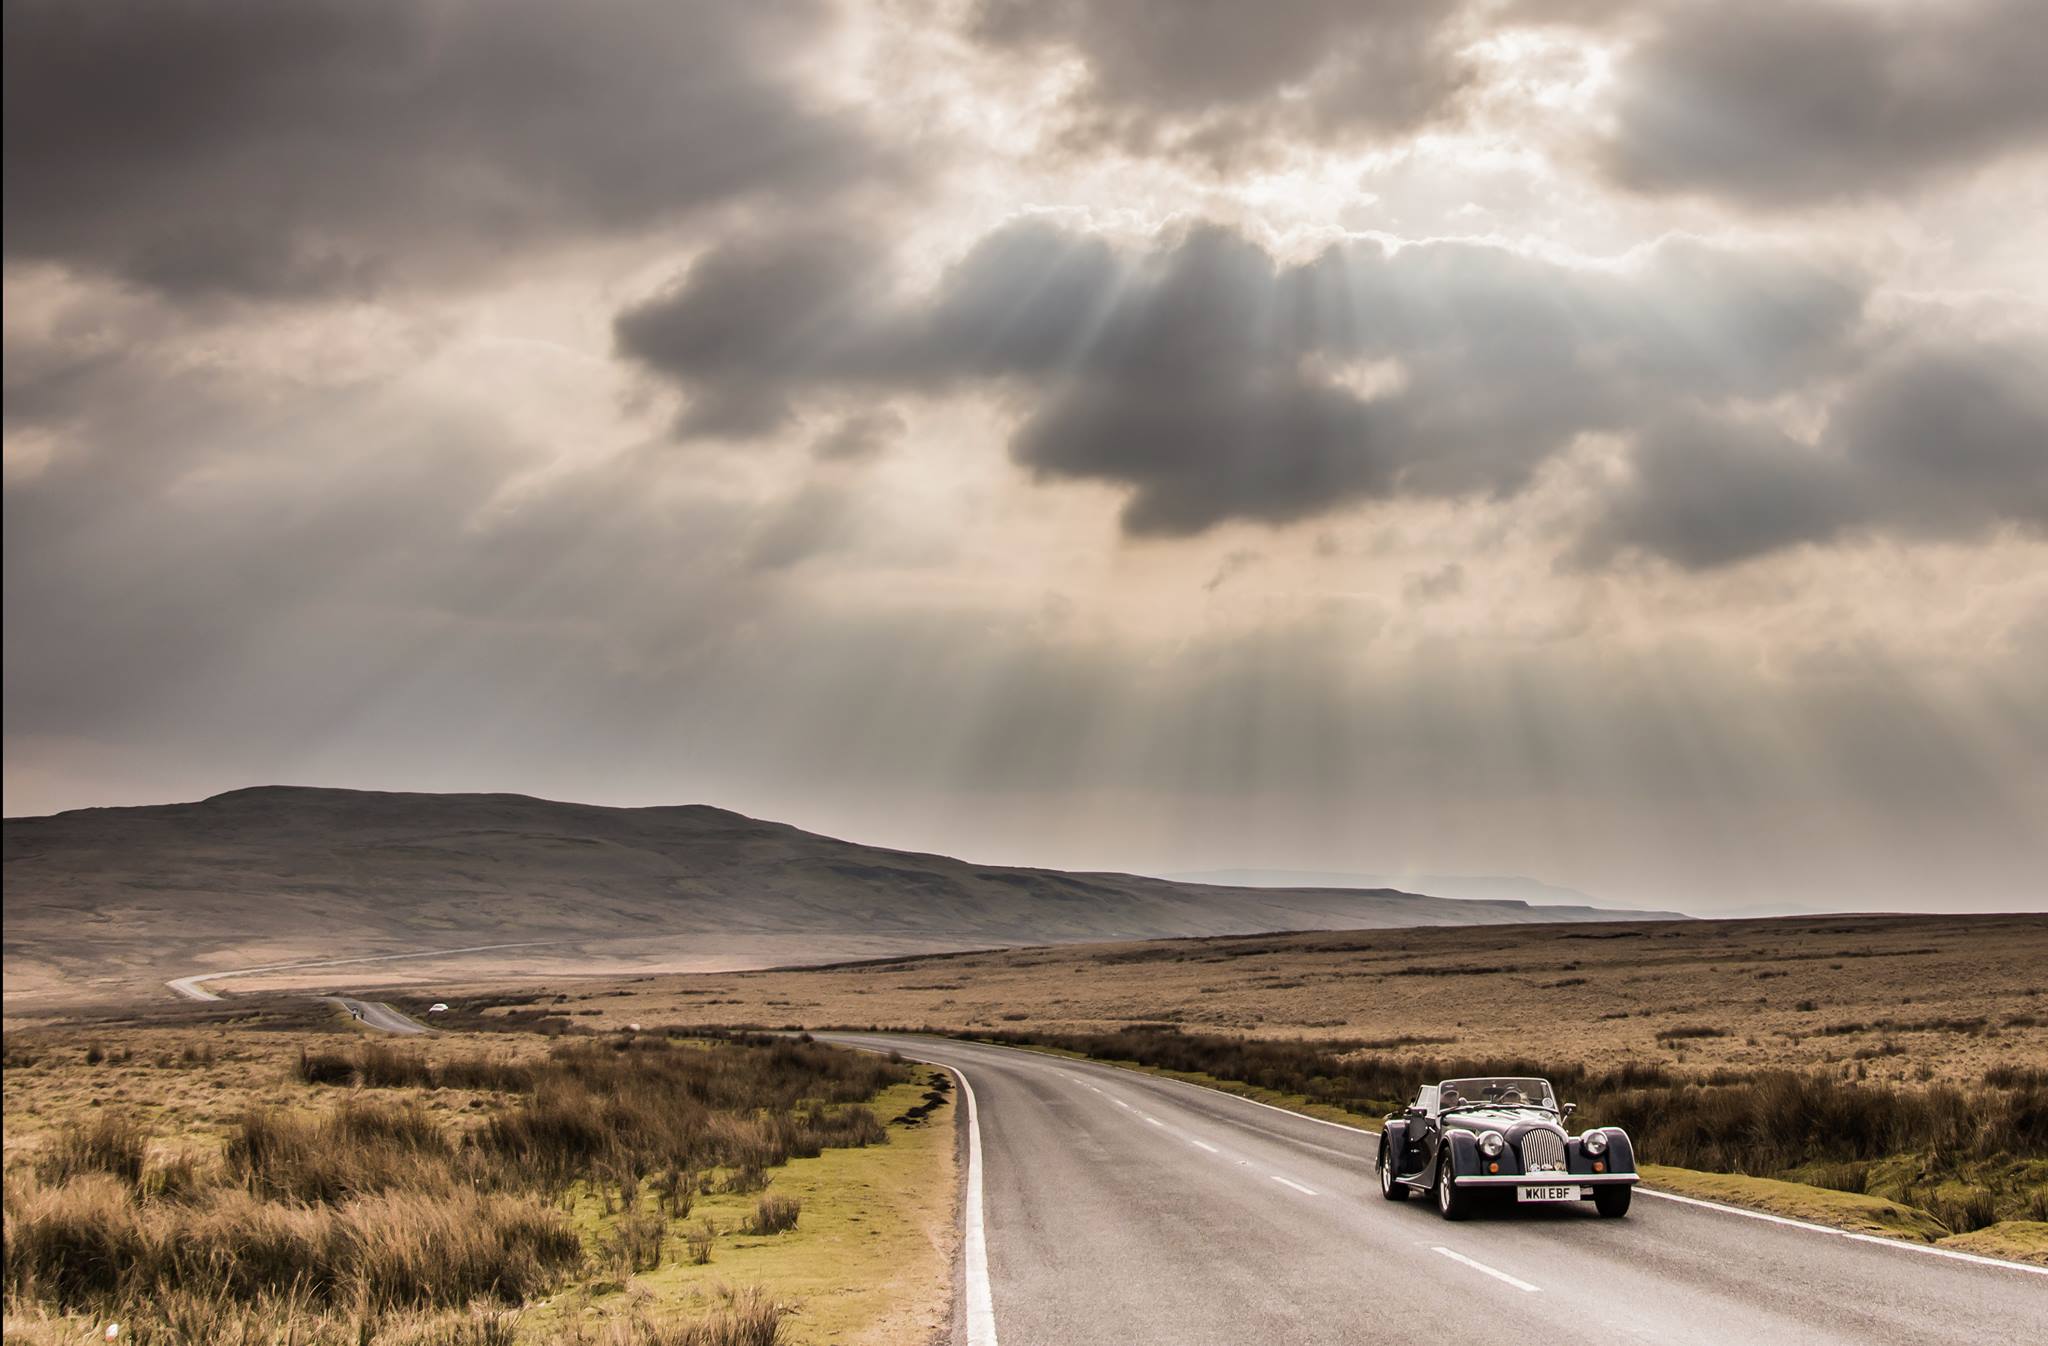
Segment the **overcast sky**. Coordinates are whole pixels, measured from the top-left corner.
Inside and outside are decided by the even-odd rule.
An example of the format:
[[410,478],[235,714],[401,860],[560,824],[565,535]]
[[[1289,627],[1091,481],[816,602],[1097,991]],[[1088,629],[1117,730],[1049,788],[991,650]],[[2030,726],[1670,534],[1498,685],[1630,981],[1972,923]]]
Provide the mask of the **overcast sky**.
[[5,10],[5,801],[8,814],[193,798],[258,782],[519,792],[616,804],[710,802],[832,833],[996,861],[1157,870],[1229,867],[1531,875],[1618,901],[1710,911],[1760,903],[1866,908],[2048,908],[2048,31],[2035,0],[1263,0],[795,0],[719,5],[459,0],[11,0]]

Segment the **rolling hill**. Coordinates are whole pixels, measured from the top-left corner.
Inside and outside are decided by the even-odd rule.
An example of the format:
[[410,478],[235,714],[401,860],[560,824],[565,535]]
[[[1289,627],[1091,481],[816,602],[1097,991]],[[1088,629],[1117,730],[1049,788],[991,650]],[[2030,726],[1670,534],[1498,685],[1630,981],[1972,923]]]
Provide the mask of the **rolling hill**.
[[[9,1007],[162,992],[161,982],[184,974],[518,943],[524,951],[491,954],[492,968],[558,972],[753,967],[977,947],[1317,929],[1635,919],[1669,914],[1451,899],[1392,890],[1227,887],[1118,874],[998,867],[841,841],[704,805],[613,809],[499,794],[411,794],[262,786],[187,804],[86,810],[5,821],[5,969]],[[425,970],[407,962],[337,974],[358,982]]]

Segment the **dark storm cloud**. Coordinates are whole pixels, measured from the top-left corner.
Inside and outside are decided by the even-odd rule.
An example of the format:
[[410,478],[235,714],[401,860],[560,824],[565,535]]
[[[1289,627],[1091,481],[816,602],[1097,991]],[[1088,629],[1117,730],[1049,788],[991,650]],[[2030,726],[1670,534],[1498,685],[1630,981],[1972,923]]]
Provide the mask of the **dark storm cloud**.
[[1777,206],[1895,191],[2013,150],[2048,146],[2048,25],[2036,0],[1965,0],[1935,4],[1689,0],[1674,6],[1643,44],[1623,60],[1607,169],[1621,183],[1652,192],[1699,191],[1750,204]]
[[822,461],[855,461],[875,457],[908,428],[905,419],[897,412],[885,408],[851,413],[812,444],[812,455]]
[[[984,238],[925,295],[903,296],[888,286],[889,258],[837,238],[754,239],[705,256],[667,291],[619,317],[621,351],[683,386],[685,434],[770,429],[804,400],[988,386],[1019,391],[1027,411],[1009,443],[1013,459],[1043,476],[1101,480],[1131,488],[1124,524],[1131,533],[1192,534],[1231,518],[1287,523],[1363,498],[1510,494],[1582,431],[1633,431],[1670,403],[1771,397],[1842,367],[1853,355],[1864,292],[1859,278],[1825,265],[1671,239],[1624,273],[1575,269],[1479,244],[1435,243],[1388,251],[1373,243],[1343,244],[1291,266],[1229,230],[1201,226],[1129,253],[1088,235],[1027,221]],[[1390,362],[1398,375],[1388,388],[1362,387],[1350,372]]]
[[1636,442],[1632,458],[1633,475],[1580,547],[1579,560],[1606,561],[1622,546],[1653,553],[1691,569],[1711,568],[1798,543],[1829,538],[1850,522],[1854,513],[1842,492],[1845,464],[1775,431],[1700,417],[1683,417],[1647,430]]
[[172,293],[288,294],[368,288],[390,275],[487,265],[518,244],[640,228],[688,210],[766,190],[802,196],[872,169],[878,157],[845,117],[814,108],[782,69],[784,53],[814,33],[823,16],[808,0],[739,5],[624,0],[562,6],[542,0],[200,0],[133,6],[85,0],[21,0],[5,9],[5,227],[7,256],[103,269]]
[[1581,559],[1604,560],[1618,548],[1633,547],[1696,569],[1722,565],[1792,546],[1865,531],[1948,540],[1978,537],[2000,526],[2048,527],[2048,392],[2040,373],[2048,367],[2048,345],[2037,343],[1952,343],[1915,348],[1869,368],[1835,406],[1816,444],[1803,444],[1777,432],[1697,417],[1654,427],[1635,446],[1633,479],[1616,497],[1582,548]]
[[1422,0],[1271,0],[1261,4],[1187,4],[1177,0],[981,0],[968,26],[971,35],[990,47],[1039,59],[1052,52],[1070,53],[1083,61],[1088,75],[1069,106],[1068,139],[1080,145],[1109,141],[1139,152],[1187,151],[1219,159],[1277,132],[1350,140],[1413,129],[1445,114],[1472,77],[1448,29],[1459,9]]

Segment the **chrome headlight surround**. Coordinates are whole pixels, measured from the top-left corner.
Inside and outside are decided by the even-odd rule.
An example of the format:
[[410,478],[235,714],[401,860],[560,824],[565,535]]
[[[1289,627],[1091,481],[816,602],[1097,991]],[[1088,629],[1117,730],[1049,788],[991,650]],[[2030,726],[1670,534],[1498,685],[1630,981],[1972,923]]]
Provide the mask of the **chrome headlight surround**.
[[1582,1137],[1583,1146],[1588,1154],[1597,1156],[1605,1153],[1608,1147],[1608,1138],[1604,1130],[1596,1129],[1587,1131]]
[[1488,1131],[1480,1134],[1477,1141],[1477,1148],[1488,1157],[1497,1157],[1504,1152],[1506,1142],[1500,1132]]

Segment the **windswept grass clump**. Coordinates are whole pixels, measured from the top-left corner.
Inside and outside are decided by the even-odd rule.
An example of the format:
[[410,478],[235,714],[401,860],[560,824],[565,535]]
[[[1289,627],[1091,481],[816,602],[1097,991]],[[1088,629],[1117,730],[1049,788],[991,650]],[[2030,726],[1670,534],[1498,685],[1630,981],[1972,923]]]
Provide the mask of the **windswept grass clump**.
[[149,1132],[137,1119],[123,1112],[110,1111],[72,1122],[59,1132],[54,1142],[39,1155],[38,1172],[45,1183],[59,1184],[87,1174],[105,1174],[134,1187],[141,1183],[149,1144]]
[[762,1195],[757,1201],[755,1211],[745,1224],[745,1232],[755,1235],[770,1235],[785,1232],[796,1227],[801,1211],[802,1202],[795,1198],[771,1193]]
[[454,1169],[455,1146],[418,1103],[396,1106],[348,1098],[324,1118],[275,1108],[252,1108],[242,1113],[227,1141],[223,1154],[229,1175],[250,1192],[266,1198],[304,1202],[334,1202],[391,1190],[447,1192],[460,1176]]
[[756,1286],[742,1289],[721,1288],[723,1303],[699,1316],[673,1319],[652,1319],[640,1315],[613,1321],[597,1331],[580,1326],[562,1338],[564,1346],[776,1346],[782,1339],[781,1322],[791,1311]]

